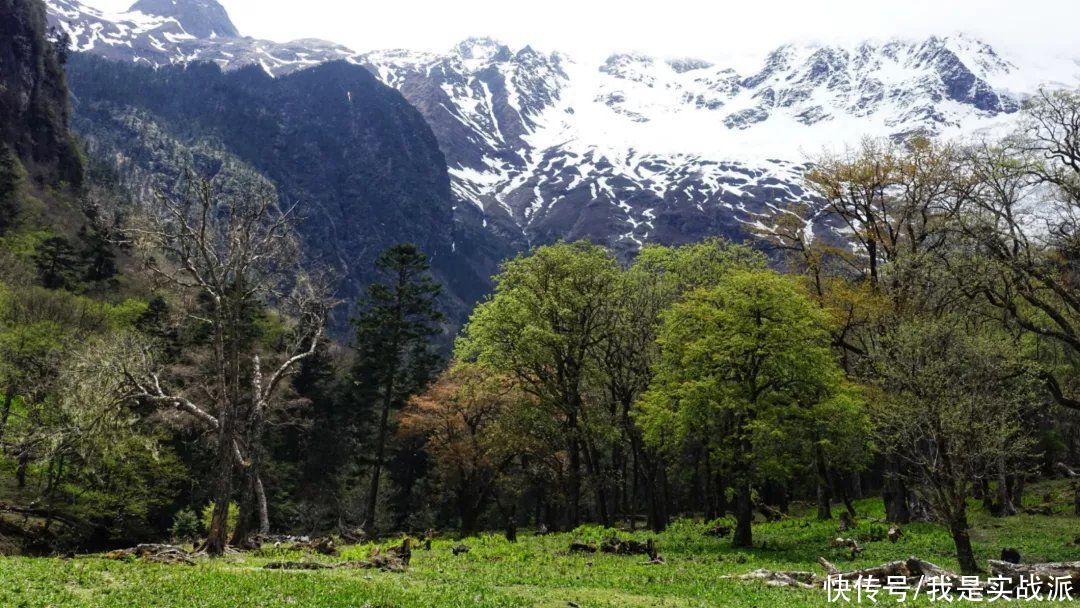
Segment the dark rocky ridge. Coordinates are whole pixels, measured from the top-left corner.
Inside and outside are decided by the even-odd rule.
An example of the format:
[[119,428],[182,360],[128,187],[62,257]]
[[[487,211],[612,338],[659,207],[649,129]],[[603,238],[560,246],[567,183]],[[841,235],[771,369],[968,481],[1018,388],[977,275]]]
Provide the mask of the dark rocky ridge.
[[[469,242],[466,236],[459,237],[453,219],[453,204],[445,162],[434,137],[421,115],[399,95],[359,67],[337,61],[276,79],[254,67],[226,73],[207,63],[157,69],[108,61],[88,55],[74,55],[69,70],[79,124],[87,137],[113,143],[118,163],[141,165],[144,172],[168,174],[177,167],[153,165],[162,161],[145,153],[141,140],[153,132],[119,131],[125,114],[137,111],[190,147],[209,140],[276,183],[284,202],[299,204],[303,234],[310,256],[342,273],[341,297],[352,302],[372,277],[372,262],[382,250],[399,242],[414,242],[430,255],[439,277],[448,286],[450,315],[457,320],[487,288],[487,268],[478,269],[468,254],[483,247],[456,246],[457,241]],[[336,327],[344,329],[343,314]]]
[[0,119],[0,143],[11,148],[37,181],[41,184],[63,182],[78,186],[82,179],[82,167],[77,149],[68,133],[69,109],[68,92],[62,64],[66,55],[66,49],[58,49],[46,37],[45,5],[39,0],[0,0]]

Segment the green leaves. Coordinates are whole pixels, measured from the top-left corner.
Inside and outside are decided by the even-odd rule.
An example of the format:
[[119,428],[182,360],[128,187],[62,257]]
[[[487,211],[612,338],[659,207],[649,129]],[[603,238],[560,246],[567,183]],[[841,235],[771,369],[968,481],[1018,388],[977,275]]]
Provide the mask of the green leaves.
[[505,264],[502,273],[496,278],[496,294],[477,308],[457,345],[457,356],[463,360],[474,360],[484,365],[507,372],[525,384],[528,391],[556,406],[574,407],[567,401],[580,398],[584,376],[595,372],[597,350],[611,329],[613,302],[619,271],[615,258],[603,248],[585,243],[552,245],[538,249],[533,255],[517,258]]
[[843,388],[843,377],[829,349],[826,314],[805,295],[795,281],[767,270],[735,270],[720,279],[714,287],[695,291],[662,314],[663,321],[658,340],[662,352],[653,383],[643,399],[638,421],[650,442],[657,445],[694,438],[705,442],[722,463],[741,474],[751,474],[752,470],[785,468],[778,440],[799,435],[805,417],[814,418],[815,407],[835,397]]

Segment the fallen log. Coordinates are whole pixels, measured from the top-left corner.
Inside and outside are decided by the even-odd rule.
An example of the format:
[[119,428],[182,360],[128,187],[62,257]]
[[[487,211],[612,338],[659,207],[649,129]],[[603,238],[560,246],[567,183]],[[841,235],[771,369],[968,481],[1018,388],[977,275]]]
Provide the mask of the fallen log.
[[992,560],[989,563],[993,576],[1004,582],[1007,578],[1006,588],[1013,589],[1023,584],[1028,585],[1032,582],[1037,582],[1041,589],[1048,591],[1054,588],[1058,581],[1069,581],[1074,589],[1080,588],[1080,562],[1045,563],[1041,564],[1014,564],[1006,561]]
[[400,546],[391,548],[384,551],[377,547],[373,549],[368,559],[334,563],[312,562],[308,561],[296,562],[275,562],[265,565],[264,569],[277,570],[313,570],[336,569],[375,569],[387,572],[401,573],[407,571],[411,558],[411,539],[406,538]]
[[860,555],[864,550],[854,538],[837,538],[830,542],[830,547],[839,548],[847,548],[851,554],[851,559],[854,559]]
[[593,545],[577,541],[570,543],[569,550],[570,553],[595,553],[599,550],[595,545]]
[[299,562],[290,561],[286,562],[273,562],[265,565],[263,569],[272,570],[311,570],[334,569],[335,565],[317,562]]
[[342,569],[375,569],[387,572],[401,573],[406,571],[408,566],[404,561],[397,557],[390,554],[380,553],[375,553],[367,560],[344,562],[335,567]]
[[30,506],[26,507],[5,503],[0,503],[0,512],[10,513],[10,514],[55,521],[71,527],[77,527],[81,523],[75,519],[60,514],[50,509],[41,509]]
[[[646,542],[642,542],[634,540],[622,540],[615,538],[611,538],[602,542],[599,548],[600,553],[620,555],[648,555],[654,558],[656,552],[654,539],[650,539]],[[573,544],[570,549],[573,551]]]
[[873,577],[884,579],[891,576],[902,576],[906,578],[910,578],[917,575],[912,572],[907,561],[895,561],[880,565],[847,572],[841,570],[823,557],[819,557],[818,562],[826,571],[830,577],[835,579],[852,580]]
[[322,555],[333,556],[338,556],[339,552],[337,549],[335,541],[332,537],[327,536],[313,539],[306,542],[298,543],[294,548],[301,549],[307,549]]
[[793,571],[783,572],[761,569],[742,575],[721,576],[721,579],[748,581],[759,581],[770,587],[797,587],[806,589],[823,588],[825,579],[810,572]]
[[133,548],[111,551],[104,554],[105,559],[123,560],[128,559],[139,559],[155,563],[172,564],[195,565],[191,554],[179,547],[171,545],[153,544],[141,544]]
[[825,569],[832,580],[842,580],[850,582],[867,581],[871,580],[882,583],[892,578],[901,577],[907,579],[908,583],[913,585],[923,578],[933,578],[941,582],[943,588],[954,588],[958,586],[961,580],[958,575],[932,563],[913,557],[906,560],[895,561],[872,567],[851,571],[842,571],[833,564],[823,558],[819,558],[818,562]]

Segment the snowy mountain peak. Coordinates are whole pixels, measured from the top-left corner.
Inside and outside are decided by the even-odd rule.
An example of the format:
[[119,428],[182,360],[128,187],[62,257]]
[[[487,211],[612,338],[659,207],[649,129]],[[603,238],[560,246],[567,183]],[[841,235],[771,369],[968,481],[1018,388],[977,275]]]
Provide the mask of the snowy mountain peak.
[[187,33],[201,39],[239,37],[239,33],[223,6],[215,0],[138,0],[128,11],[137,12],[175,19]]
[[1044,85],[1077,87],[1080,64],[1073,60],[1054,61],[1008,56],[984,41],[964,34],[913,39],[870,40],[847,44],[790,44],[777,47],[750,70],[696,59],[661,59],[639,53],[616,53],[599,62],[576,61],[564,55],[511,46],[489,38],[470,38],[442,53],[395,50],[357,54],[341,46],[321,41],[273,42],[225,36],[226,26],[198,26],[191,15],[221,17],[210,0],[141,0],[130,13],[108,16],[70,0],[48,0],[51,19],[73,35],[74,47],[116,59],[159,65],[209,60],[229,70],[254,63],[276,76],[335,59],[364,65],[383,82],[398,89],[427,119],[447,160],[457,205],[458,220],[520,246],[560,239],[590,238],[632,252],[648,241],[675,243],[720,234],[737,238],[791,204],[810,200],[800,184],[807,155],[870,137],[904,138],[916,134],[959,136],[1008,129],[1025,98]]
[[714,67],[713,63],[703,60],[695,58],[675,58],[667,60],[668,65],[674,70],[679,73],[683,73],[696,70],[702,70]]
[[454,50],[459,57],[473,65],[481,65],[491,63],[501,63],[510,60],[513,55],[509,47],[491,38],[483,37],[481,38],[469,38],[459,43]]

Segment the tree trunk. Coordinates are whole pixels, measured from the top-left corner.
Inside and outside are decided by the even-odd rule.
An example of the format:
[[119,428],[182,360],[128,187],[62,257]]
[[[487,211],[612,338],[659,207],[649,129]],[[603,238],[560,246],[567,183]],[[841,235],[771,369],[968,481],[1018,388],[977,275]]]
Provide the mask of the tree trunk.
[[477,521],[478,519],[475,512],[471,508],[462,507],[459,513],[460,515],[460,523],[461,527],[460,532],[462,537],[466,537],[474,535],[477,530]]
[[718,516],[716,512],[716,502],[714,499],[714,487],[713,489],[714,478],[709,453],[706,448],[703,455],[704,463],[704,485],[703,489],[704,499],[704,514],[706,521],[715,520]]
[[265,536],[270,533],[270,524],[268,512],[268,503],[263,482],[260,475],[256,474],[255,479],[255,488],[256,502],[258,510],[259,534]]
[[752,547],[752,531],[753,509],[751,489],[749,480],[739,480],[736,499],[736,527],[733,537],[733,543],[734,547],[747,548]]
[[1009,498],[1014,510],[1022,507],[1023,501],[1023,497],[1026,485],[1026,481],[1023,475],[1014,475],[1009,477],[1007,486],[1009,490]]
[[218,452],[217,457],[218,477],[215,483],[213,495],[214,505],[206,545],[206,552],[212,556],[220,556],[224,554],[228,538],[228,518],[233,482],[233,474],[234,466],[238,464],[234,462],[233,441],[233,426],[231,413],[222,412],[219,422]]
[[590,441],[587,438],[584,442],[585,446],[585,462],[590,479],[592,479],[594,491],[596,497],[597,507],[601,524],[606,527],[611,527],[613,522],[611,518],[608,501],[607,481],[600,469],[598,456]]
[[27,471],[30,458],[29,457],[29,450],[25,448],[19,454],[17,462],[16,474],[17,488],[21,490],[25,488]]
[[569,503],[568,523],[570,529],[578,527],[581,522],[580,510],[581,488],[581,469],[580,444],[577,434],[576,417],[571,417],[569,423],[571,437],[569,447],[570,451],[569,492]]
[[888,522],[904,524],[911,522],[911,516],[906,485],[899,476],[899,464],[895,458],[890,456],[886,458],[885,471],[885,476],[882,495],[886,509],[886,518]]
[[1017,509],[1012,499],[1012,494],[1010,486],[1010,480],[1004,475],[1000,475],[998,479],[998,486],[997,491],[1000,508],[1000,512],[1001,516],[1013,516],[1017,514]]
[[716,495],[717,505],[716,510],[718,517],[724,517],[732,508],[727,496],[728,483],[725,477],[721,474],[717,474],[714,484],[716,491]]
[[206,545],[206,553],[211,556],[220,556],[224,554],[227,542],[228,528],[227,524],[230,505],[228,496],[231,492],[231,473],[220,472],[215,487],[215,500]]
[[255,500],[254,478],[249,468],[241,471],[243,487],[236,520],[236,525],[230,543],[233,547],[246,547],[255,515]]
[[636,532],[637,516],[639,505],[639,494],[641,473],[639,467],[638,451],[631,438],[632,446],[630,457],[630,475],[631,483],[629,487],[630,492],[628,514],[629,512],[629,528],[631,532]]
[[385,449],[391,404],[392,382],[383,401],[383,407],[381,413],[379,431],[377,437],[376,451],[370,482],[366,515],[366,532],[373,537],[377,534],[377,515],[378,497],[382,465],[385,455]]
[[817,480],[817,518],[820,520],[828,520],[832,519],[831,508],[831,491],[827,469],[821,446],[815,447],[815,465]]
[[779,483],[778,490],[778,508],[783,515],[788,515],[790,511],[790,498],[787,485],[786,483]]
[[851,495],[853,499],[860,500],[864,498],[863,477],[859,471],[855,471],[851,473]]
[[823,521],[832,519],[831,509],[830,494],[828,487],[819,480],[816,489],[817,519]]
[[867,242],[867,250],[869,259],[871,284],[876,287],[879,281],[878,266],[878,261],[877,242],[872,239]]
[[658,528],[657,532],[665,531],[671,514],[671,498],[670,486],[667,474],[667,470],[664,463],[659,463],[659,485],[657,489],[658,513]]
[[16,388],[13,386],[9,386],[7,391],[5,394],[3,407],[0,411],[0,454],[4,453],[4,445],[3,440],[15,394]]
[[858,516],[846,483],[847,480],[841,479],[834,484],[834,487],[839,489],[839,496],[847,512],[853,519]]
[[977,574],[979,570],[974,554],[969,533],[969,528],[966,516],[965,509],[961,509],[961,512],[950,523],[950,530],[957,552],[957,556],[960,566],[962,574],[969,575]]
[[472,488],[465,487],[458,490],[458,505],[460,524],[460,532],[462,537],[473,535],[477,532],[478,513],[472,492]]

